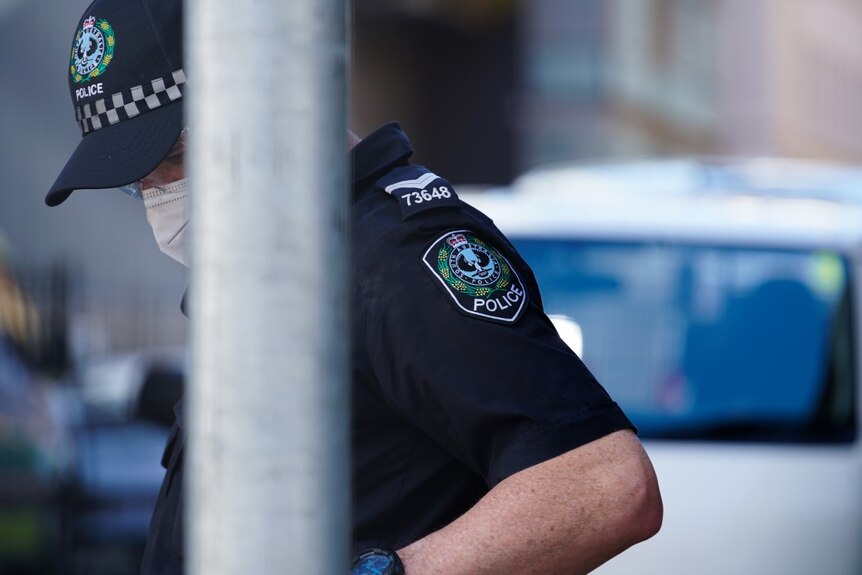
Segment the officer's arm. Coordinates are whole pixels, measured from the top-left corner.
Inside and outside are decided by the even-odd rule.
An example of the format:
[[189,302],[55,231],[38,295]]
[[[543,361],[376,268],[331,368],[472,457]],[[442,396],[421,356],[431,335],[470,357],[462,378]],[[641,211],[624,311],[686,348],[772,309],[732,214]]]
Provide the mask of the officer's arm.
[[662,502],[652,465],[634,433],[624,430],[609,435],[515,474],[502,481],[471,509],[456,521],[399,551],[407,575],[460,575],[534,573],[546,575],[587,573],[627,548],[654,535],[660,527],[662,519]]

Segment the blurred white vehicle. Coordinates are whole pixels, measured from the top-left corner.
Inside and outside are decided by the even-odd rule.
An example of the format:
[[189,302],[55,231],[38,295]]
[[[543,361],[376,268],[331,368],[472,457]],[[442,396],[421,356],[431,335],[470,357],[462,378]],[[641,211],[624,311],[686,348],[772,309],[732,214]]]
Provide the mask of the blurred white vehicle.
[[663,161],[549,168],[528,174],[510,188],[460,196],[489,215],[518,248],[538,278],[546,310],[597,377],[636,423],[657,471],[665,505],[665,521],[660,534],[599,568],[601,575],[645,575],[862,574],[862,451],[858,438],[860,371],[860,273],[862,269],[862,171],[833,166],[772,160],[727,161],[671,160]]

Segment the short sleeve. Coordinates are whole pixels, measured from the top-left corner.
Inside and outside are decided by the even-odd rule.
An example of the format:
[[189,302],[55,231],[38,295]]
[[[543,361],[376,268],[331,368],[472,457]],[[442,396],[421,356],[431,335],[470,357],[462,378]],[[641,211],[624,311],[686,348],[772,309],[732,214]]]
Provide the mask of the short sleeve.
[[[365,345],[380,397],[398,416],[418,427],[439,445],[494,486],[508,476],[618,430],[634,427],[581,361],[559,337],[541,307],[541,299],[531,273],[503,235],[475,220],[468,230],[465,226],[392,235],[377,248],[375,263],[364,271]],[[481,268],[500,277],[505,266],[511,266],[525,293],[522,309],[501,318],[468,313],[464,308],[487,309],[489,304],[471,304],[470,297],[494,297],[486,291],[471,291],[463,287],[491,285],[469,274]],[[462,244],[446,248],[444,243],[456,244],[461,234],[478,247],[468,254]],[[498,256],[496,273],[481,248]],[[435,270],[435,258],[452,262]],[[443,278],[448,273],[456,276],[451,282]]]

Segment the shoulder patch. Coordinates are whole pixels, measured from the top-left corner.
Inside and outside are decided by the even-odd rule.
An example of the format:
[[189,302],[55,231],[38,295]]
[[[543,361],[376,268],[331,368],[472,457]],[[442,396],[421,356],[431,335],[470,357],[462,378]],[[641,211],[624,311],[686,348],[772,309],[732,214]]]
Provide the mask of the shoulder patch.
[[403,219],[407,219],[426,210],[448,207],[460,207],[460,202],[452,184],[422,166],[409,165],[394,169],[377,182],[377,187],[381,189],[398,199],[401,208]]
[[505,257],[496,249],[469,230],[457,230],[445,234],[436,239],[422,256],[424,265],[462,313],[508,324],[514,324],[521,316],[526,304],[527,293],[517,273]]

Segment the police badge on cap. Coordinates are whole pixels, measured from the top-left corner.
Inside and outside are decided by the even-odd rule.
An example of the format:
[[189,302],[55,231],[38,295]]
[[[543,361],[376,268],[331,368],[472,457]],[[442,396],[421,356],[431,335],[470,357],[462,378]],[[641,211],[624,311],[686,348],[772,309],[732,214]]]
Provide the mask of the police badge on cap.
[[115,42],[116,41],[113,29],[109,22],[102,18],[97,21],[95,17],[89,16],[83,23],[74,40],[72,49],[70,70],[73,80],[76,84],[88,81],[102,74],[111,62],[113,58]]

